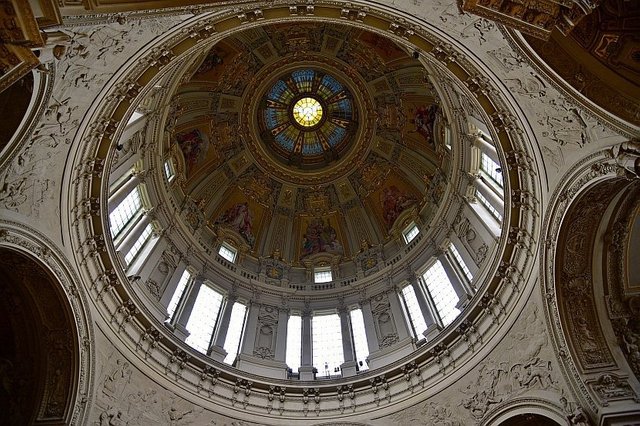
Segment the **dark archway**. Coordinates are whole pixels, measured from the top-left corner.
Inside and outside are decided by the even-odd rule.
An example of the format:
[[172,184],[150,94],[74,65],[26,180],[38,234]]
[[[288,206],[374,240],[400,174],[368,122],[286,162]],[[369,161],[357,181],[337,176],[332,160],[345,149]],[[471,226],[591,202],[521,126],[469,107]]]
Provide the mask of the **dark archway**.
[[27,255],[2,247],[0,254],[0,409],[3,418],[0,423],[14,425],[37,424],[65,424],[71,409],[78,377],[77,371],[79,348],[71,309],[62,291],[61,285],[41,263]]
[[549,418],[539,414],[525,413],[527,414],[519,414],[508,419],[499,424],[501,426],[561,426],[557,422]]

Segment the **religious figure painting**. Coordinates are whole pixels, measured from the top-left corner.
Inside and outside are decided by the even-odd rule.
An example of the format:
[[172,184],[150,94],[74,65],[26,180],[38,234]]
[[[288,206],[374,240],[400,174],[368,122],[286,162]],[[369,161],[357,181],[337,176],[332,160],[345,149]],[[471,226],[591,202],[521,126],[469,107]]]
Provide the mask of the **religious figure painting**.
[[255,237],[252,232],[252,228],[253,216],[249,209],[248,203],[244,202],[245,203],[237,203],[228,209],[220,216],[216,222],[216,224],[221,224],[226,225],[241,235],[250,246],[253,246],[255,242]]
[[383,209],[383,215],[385,223],[388,229],[392,227],[397,219],[403,211],[417,203],[416,197],[411,194],[406,193],[400,190],[394,185],[384,188],[380,196]]
[[324,252],[334,254],[343,254],[344,250],[342,245],[337,239],[337,231],[330,225],[329,221],[321,218],[314,218],[308,223],[303,240],[301,259],[311,255]]
[[415,111],[413,120],[415,127],[415,131],[423,137],[431,147],[435,147],[434,131],[435,132],[434,126],[438,110],[438,105],[432,104],[434,105],[427,105],[418,107]]
[[190,175],[196,165],[205,158],[209,147],[209,141],[206,135],[204,135],[202,131],[198,129],[194,129],[186,132],[176,134],[176,140],[180,147],[184,156],[186,165],[187,175]]

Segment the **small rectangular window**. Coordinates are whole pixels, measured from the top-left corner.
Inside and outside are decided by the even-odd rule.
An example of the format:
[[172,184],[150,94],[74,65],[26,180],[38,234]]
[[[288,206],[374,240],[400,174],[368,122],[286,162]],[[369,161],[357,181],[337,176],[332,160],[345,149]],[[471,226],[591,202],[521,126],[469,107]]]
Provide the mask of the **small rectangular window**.
[[230,262],[234,263],[236,258],[237,254],[237,253],[236,249],[225,243],[222,243],[219,250],[219,255]]
[[462,257],[453,243],[450,243],[449,248],[451,253],[455,259],[456,263],[463,272],[469,282],[473,281],[473,276],[471,272],[464,261]]
[[224,348],[227,354],[223,362],[230,364],[234,362],[238,353],[242,334],[243,332],[247,307],[243,304],[236,301],[233,306],[230,318],[229,326],[224,344]]
[[503,218],[501,214],[498,211],[482,194],[479,190],[476,190],[476,196],[477,198],[480,202],[491,214],[498,222],[501,222]]
[[301,316],[297,315],[291,315],[288,320],[287,327],[286,363],[293,371],[297,371],[300,366],[301,356]]
[[330,269],[326,268],[316,268],[314,271],[314,282],[317,283],[324,283],[331,282],[332,280],[332,273]]
[[164,163],[164,171],[168,182],[170,182],[174,179],[175,175],[175,173],[172,160],[171,159],[167,159]]
[[199,291],[190,316],[186,326],[189,334],[185,342],[201,353],[207,353],[218,316],[222,300],[222,295],[205,284],[202,284]]
[[128,265],[138,256],[142,249],[151,237],[153,229],[151,224],[147,224],[147,225],[127,254],[125,256],[125,261]]
[[415,223],[412,223],[410,226],[403,231],[403,235],[404,239],[407,244],[411,242],[419,233],[419,229]]
[[183,296],[189,282],[191,278],[191,275],[188,270],[185,270],[182,275],[179,281],[172,297],[167,308],[168,317],[172,319],[178,305]]

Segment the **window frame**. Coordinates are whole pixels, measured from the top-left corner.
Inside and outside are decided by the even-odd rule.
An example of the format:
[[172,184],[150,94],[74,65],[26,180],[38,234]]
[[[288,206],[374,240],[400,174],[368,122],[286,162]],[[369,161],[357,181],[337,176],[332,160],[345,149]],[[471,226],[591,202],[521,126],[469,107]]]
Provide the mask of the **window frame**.
[[[218,250],[218,255],[231,263],[235,263],[237,259],[238,254],[238,250],[227,242],[222,242]],[[222,252],[225,250],[227,251],[233,255],[232,259],[230,259]]]
[[[409,244],[420,234],[420,230],[416,223],[415,222],[411,222],[403,231],[402,233],[405,244]],[[415,233],[412,232],[415,231]],[[411,235],[411,237],[408,236]]]

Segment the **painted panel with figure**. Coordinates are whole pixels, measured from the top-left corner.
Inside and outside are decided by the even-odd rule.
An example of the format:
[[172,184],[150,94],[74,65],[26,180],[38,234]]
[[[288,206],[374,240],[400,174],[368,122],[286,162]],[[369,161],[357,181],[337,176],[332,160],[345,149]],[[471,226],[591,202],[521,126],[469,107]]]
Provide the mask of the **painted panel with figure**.
[[209,149],[209,139],[205,133],[199,129],[194,129],[176,134],[175,139],[179,146],[183,154],[185,162],[187,177],[191,177],[197,165],[203,161],[206,157]]
[[254,200],[245,196],[238,188],[225,195],[226,201],[215,216],[214,224],[218,226],[222,226],[238,234],[250,247],[254,248],[259,235],[256,235],[257,230],[262,229],[261,224],[264,214],[264,208]]
[[311,218],[303,218],[301,222],[302,238],[300,253],[300,260],[318,253],[326,253],[339,255],[343,255],[345,250],[340,237],[338,229],[337,220],[332,217],[323,218],[321,217],[315,217]]

